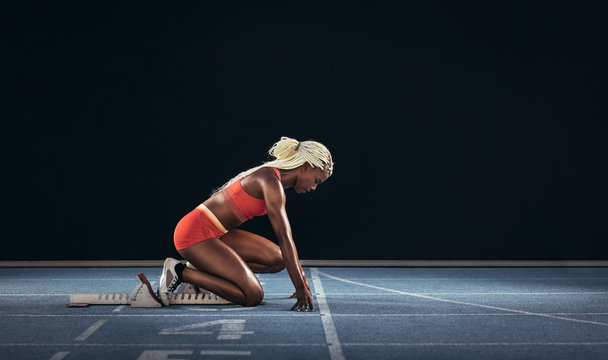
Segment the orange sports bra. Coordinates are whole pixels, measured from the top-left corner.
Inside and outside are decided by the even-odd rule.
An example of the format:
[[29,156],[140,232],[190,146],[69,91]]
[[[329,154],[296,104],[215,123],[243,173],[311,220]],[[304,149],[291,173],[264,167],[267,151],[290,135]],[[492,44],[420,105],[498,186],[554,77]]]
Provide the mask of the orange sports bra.
[[[259,199],[247,193],[243,188],[241,184],[242,178],[232,183],[232,184],[222,191],[222,194],[226,202],[231,210],[241,223],[254,217],[255,216],[260,216],[266,214],[266,207],[264,199]],[[277,168],[271,167],[276,173],[279,180],[281,179],[279,170]]]

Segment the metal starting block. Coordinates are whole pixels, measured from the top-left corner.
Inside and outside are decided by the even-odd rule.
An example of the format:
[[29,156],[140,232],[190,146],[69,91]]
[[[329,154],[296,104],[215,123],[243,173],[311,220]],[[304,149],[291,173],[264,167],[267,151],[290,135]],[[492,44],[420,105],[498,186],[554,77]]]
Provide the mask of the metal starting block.
[[[78,293],[70,295],[70,302],[67,306],[74,307],[82,307],[90,305],[129,305],[132,307],[142,307],[147,308],[162,307],[162,304],[156,293],[143,273],[140,273],[137,277],[140,282],[131,293]],[[207,291],[195,285],[187,283],[182,283],[178,289],[177,292],[169,295],[170,305],[209,305],[232,304],[231,302]]]

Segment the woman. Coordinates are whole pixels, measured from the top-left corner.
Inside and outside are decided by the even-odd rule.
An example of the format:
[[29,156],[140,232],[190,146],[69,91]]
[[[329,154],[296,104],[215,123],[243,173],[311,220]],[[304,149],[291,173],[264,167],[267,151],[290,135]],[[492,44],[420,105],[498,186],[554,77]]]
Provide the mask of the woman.
[[[314,311],[310,287],[300,264],[285,207],[285,189],[292,187],[298,193],[305,193],[314,190],[332,174],[333,164],[331,154],[324,145],[314,141],[299,141],[283,136],[268,152],[276,159],[239,174],[214,192],[211,197],[181,219],[175,229],[174,242],[179,254],[194,266],[186,266],[171,258],[166,259],[157,292],[164,306],[169,305],[169,295],[182,281],[195,284],[237,304],[245,306],[255,306],[261,303],[264,295],[262,287],[254,273],[276,273],[286,268],[296,291],[289,297],[297,297],[297,302],[290,310]],[[260,236],[237,228],[241,224],[255,216],[267,214],[280,246]]]

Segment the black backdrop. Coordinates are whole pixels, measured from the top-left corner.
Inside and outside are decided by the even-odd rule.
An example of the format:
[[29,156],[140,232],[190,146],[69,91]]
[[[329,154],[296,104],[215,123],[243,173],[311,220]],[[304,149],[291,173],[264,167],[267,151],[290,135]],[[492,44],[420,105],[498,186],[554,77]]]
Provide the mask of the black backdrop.
[[[282,136],[321,141],[333,152],[335,174],[314,193],[301,196],[288,189],[287,209],[301,259],[607,259],[606,72],[608,40],[607,7],[599,3],[505,2],[499,4],[440,1],[400,2],[284,2],[271,3],[247,2],[158,3],[154,5],[40,3],[6,13],[12,20],[8,31],[5,73],[9,90],[3,124],[3,260],[122,259],[158,259],[176,255],[171,237],[177,221],[231,176],[268,159],[265,151]],[[266,216],[246,223],[243,227],[275,240]]]

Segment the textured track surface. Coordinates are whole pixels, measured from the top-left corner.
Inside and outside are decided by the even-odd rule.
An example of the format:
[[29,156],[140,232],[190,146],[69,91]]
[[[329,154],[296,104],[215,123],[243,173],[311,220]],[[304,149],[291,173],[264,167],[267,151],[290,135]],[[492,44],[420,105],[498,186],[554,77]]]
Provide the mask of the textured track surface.
[[287,311],[294,301],[286,298],[294,289],[286,272],[259,276],[265,290],[265,305],[249,309],[233,305],[180,306],[152,309],[140,309],[114,305],[67,308],[70,292],[130,292],[138,283],[136,275],[143,271],[156,288],[161,268],[40,269],[0,269],[0,350],[3,359],[232,359],[303,358],[326,359],[422,359],[426,358],[487,359],[556,359],[608,359],[608,268],[305,268],[314,293],[316,309],[315,313],[300,313]]

